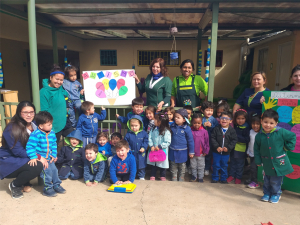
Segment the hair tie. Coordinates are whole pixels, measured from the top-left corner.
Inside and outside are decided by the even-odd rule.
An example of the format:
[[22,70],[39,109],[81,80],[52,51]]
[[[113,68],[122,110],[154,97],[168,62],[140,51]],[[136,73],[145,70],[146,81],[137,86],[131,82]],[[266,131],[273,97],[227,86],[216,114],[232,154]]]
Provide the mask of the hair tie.
[[56,74],[61,74],[65,76],[65,73],[61,71],[55,71],[51,73],[50,72],[50,76],[52,76]]
[[71,67],[71,64],[66,65],[69,67]]
[[246,113],[247,113],[247,111],[243,109],[239,109],[236,111],[242,111]]
[[259,114],[255,113],[251,116],[254,117],[258,115]]

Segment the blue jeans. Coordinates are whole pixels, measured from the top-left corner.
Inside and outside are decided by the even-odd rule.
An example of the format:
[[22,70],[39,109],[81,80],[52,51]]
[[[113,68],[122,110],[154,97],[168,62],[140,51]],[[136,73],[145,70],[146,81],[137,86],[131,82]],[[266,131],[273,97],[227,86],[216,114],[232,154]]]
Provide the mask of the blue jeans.
[[227,169],[228,167],[228,162],[230,155],[224,155],[213,152],[212,157],[213,155],[213,167],[212,180],[214,180],[218,181],[219,179],[219,169],[221,173],[220,181],[225,181],[228,177]]
[[146,173],[145,168],[141,169],[139,169],[137,170],[137,174],[138,178],[144,178]]
[[81,100],[71,100],[71,102],[69,102],[69,114],[70,114],[69,118],[72,124],[72,127],[76,128],[77,122],[75,116],[75,109],[78,113],[79,116],[81,113]]
[[281,189],[282,182],[283,180],[283,176],[273,176],[265,175],[264,177],[263,192],[265,195],[269,195],[269,196],[273,195],[280,196],[282,192]]
[[82,178],[82,175],[81,177],[79,176],[75,176],[73,172],[71,171],[65,176],[58,175],[60,176],[58,177],[62,180],[67,180],[65,179],[69,178],[73,180],[76,180]]
[[245,158],[238,158],[230,157],[230,167],[229,176],[231,176],[238,179],[242,179],[243,172],[245,163]]
[[58,187],[62,183],[58,175],[58,171],[56,167],[54,162],[50,163],[50,160],[48,160],[48,167],[47,169],[43,169],[40,175],[44,182],[44,188],[43,190],[45,191],[49,189]]
[[96,136],[94,137],[82,137],[83,144],[83,148],[85,148],[87,144],[94,143],[96,143]]

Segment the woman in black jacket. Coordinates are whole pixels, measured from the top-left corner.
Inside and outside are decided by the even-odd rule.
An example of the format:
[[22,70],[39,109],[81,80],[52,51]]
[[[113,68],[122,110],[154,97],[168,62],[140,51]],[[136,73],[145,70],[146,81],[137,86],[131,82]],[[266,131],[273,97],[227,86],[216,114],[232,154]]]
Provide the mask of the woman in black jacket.
[[291,75],[290,77],[293,83],[282,89],[280,90],[283,91],[300,91],[300,65],[295,66],[292,70]]

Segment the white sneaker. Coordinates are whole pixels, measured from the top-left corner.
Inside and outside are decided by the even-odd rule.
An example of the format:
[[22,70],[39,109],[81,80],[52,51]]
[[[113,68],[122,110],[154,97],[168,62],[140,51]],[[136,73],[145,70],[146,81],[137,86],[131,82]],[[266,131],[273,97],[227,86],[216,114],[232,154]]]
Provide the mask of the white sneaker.
[[145,180],[145,178],[139,178],[139,180]]
[[207,176],[209,175],[209,170],[205,170],[204,175]]

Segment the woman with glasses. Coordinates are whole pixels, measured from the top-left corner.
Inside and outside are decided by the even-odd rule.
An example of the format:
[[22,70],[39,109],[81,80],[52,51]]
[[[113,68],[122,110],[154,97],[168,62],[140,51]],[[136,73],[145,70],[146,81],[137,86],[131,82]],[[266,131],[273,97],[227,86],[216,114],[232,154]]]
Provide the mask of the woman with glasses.
[[30,135],[33,131],[37,129],[37,126],[32,122],[35,116],[35,107],[32,103],[27,101],[24,101],[19,103],[17,107],[16,113],[8,124],[3,132],[2,141],[2,146],[0,149],[0,179],[9,178],[15,178],[9,185],[9,190],[10,188],[12,198],[19,198],[23,197],[23,192],[29,192],[31,189],[31,185],[29,182],[40,174],[43,168],[43,164],[39,161],[35,164],[29,165],[29,159],[26,153],[26,145]]

